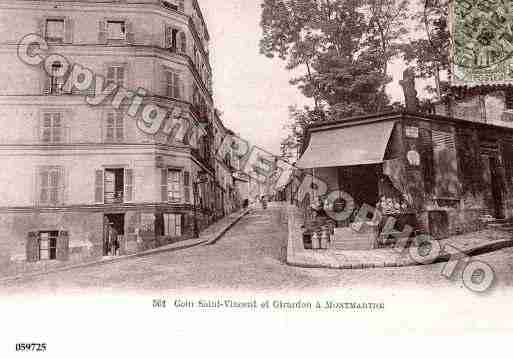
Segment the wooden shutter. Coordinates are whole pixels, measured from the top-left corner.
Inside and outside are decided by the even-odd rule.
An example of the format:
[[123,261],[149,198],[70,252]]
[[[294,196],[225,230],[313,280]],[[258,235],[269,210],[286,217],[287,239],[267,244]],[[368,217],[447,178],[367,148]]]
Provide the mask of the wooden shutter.
[[124,66],[119,66],[115,68],[116,72],[115,70],[115,82],[121,86],[124,86],[125,84],[126,71]]
[[426,193],[432,193],[435,185],[434,158],[431,130],[424,128],[419,128],[419,139],[421,163],[423,174],[424,186]]
[[108,142],[112,142],[114,141],[115,123],[115,113],[113,112],[108,112],[107,115],[105,126],[105,141]]
[[187,40],[185,32],[181,31],[183,32],[180,32],[180,51],[185,54],[187,51]]
[[116,141],[121,142],[124,140],[124,131],[125,133],[124,124],[124,117],[122,112],[117,112],[115,118],[115,135]]
[[162,202],[168,202],[168,190],[167,186],[168,178],[168,172],[167,168],[161,170],[161,198]]
[[40,35],[41,37],[46,38],[46,23],[47,19],[45,18],[40,18],[38,22],[38,27],[37,31]]
[[183,175],[184,177],[183,181],[184,183],[184,198],[186,203],[190,203],[190,174],[188,171],[184,171]]
[[64,38],[64,42],[70,44],[73,42],[73,20],[70,18],[66,18],[64,21],[64,33],[65,31]]
[[133,25],[131,22],[127,21],[125,24],[126,28],[126,39],[128,44],[134,44],[135,42],[135,36],[133,30]]
[[64,204],[66,200],[66,175],[65,168],[63,167],[58,167],[57,169],[58,177],[57,175],[58,181],[58,204]]
[[26,245],[26,258],[27,262],[35,262],[39,260],[39,246],[38,233],[36,232],[29,232],[27,236]]
[[67,261],[69,258],[69,232],[67,231],[60,231],[58,237],[57,236],[56,249],[56,259],[60,261]]
[[182,40],[181,33],[183,33],[179,30],[175,30],[175,36],[176,52],[181,52],[182,46]]
[[95,173],[95,203],[103,203],[104,201],[104,171],[102,170],[96,170]]
[[173,28],[169,26],[166,25],[165,28],[165,42],[164,47],[167,49],[171,49],[173,46]]
[[162,65],[160,74],[161,84],[161,95],[166,97],[169,96],[168,91],[168,73],[169,73],[168,69],[164,66],[163,67]]
[[40,168],[39,173],[39,195],[39,203],[43,204],[47,204],[49,202],[50,196],[49,189],[50,183],[50,179],[49,170],[45,168]]
[[100,20],[99,23],[99,27],[98,40],[99,44],[107,44],[108,40],[107,31],[107,24],[105,20]]
[[180,80],[180,76],[177,74],[173,73],[172,77],[173,79],[173,97],[177,99],[179,99],[181,98],[180,91],[180,85],[181,87]]
[[130,202],[134,200],[134,182],[133,169],[125,169],[125,189],[124,187],[125,193],[125,200],[126,202]]

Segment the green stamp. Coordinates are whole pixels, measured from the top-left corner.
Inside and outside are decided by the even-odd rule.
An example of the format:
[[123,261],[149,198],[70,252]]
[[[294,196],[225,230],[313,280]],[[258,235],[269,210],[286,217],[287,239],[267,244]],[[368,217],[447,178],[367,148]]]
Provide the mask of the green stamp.
[[452,53],[453,71],[453,85],[472,85],[502,83],[513,80],[513,0],[453,0],[452,12],[451,16],[453,43]]

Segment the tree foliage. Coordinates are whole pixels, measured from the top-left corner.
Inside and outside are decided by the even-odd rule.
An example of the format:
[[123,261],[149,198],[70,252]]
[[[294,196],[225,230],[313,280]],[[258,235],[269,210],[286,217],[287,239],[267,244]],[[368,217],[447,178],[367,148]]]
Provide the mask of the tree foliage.
[[[400,53],[402,36],[407,32],[404,23],[407,16],[408,0],[263,0],[261,24],[263,34],[260,43],[260,52],[269,57],[278,57],[286,62],[286,68],[290,70],[302,67],[304,74],[290,80],[291,84],[297,86],[305,96],[314,100],[315,108],[291,109],[292,127],[296,128],[305,123],[381,111],[390,102],[385,92],[385,86],[392,80],[387,74],[389,61]],[[301,131],[291,133],[297,144],[301,142]],[[289,138],[284,140],[283,145],[291,142]]]
[[450,43],[450,35],[448,25],[449,5],[452,0],[417,0],[417,4],[420,10],[413,14],[412,19],[416,24],[416,35],[419,37],[411,40],[403,45],[401,50],[403,54],[403,58],[407,64],[412,65],[418,77],[427,79],[432,78],[435,82],[435,88],[427,87],[428,91],[436,93],[437,97],[440,98],[447,93],[448,87],[448,82],[442,80],[442,73],[450,71],[449,55]]

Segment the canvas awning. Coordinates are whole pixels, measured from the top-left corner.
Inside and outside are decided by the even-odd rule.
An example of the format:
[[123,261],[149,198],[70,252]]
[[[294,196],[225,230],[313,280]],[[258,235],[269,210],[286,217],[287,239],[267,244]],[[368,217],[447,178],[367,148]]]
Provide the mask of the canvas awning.
[[353,125],[345,127],[315,132],[311,133],[310,141],[308,147],[296,164],[298,168],[308,168],[331,167],[371,164],[381,163],[392,131],[395,123],[394,121],[384,121],[380,122]]

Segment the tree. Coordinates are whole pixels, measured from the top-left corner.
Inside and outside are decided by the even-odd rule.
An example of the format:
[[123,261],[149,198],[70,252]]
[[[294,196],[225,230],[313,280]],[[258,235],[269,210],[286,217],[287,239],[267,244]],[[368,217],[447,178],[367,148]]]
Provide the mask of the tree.
[[450,35],[447,20],[449,12],[449,2],[452,0],[418,0],[421,10],[414,14],[412,18],[417,24],[416,29],[418,34],[420,34],[420,38],[410,40],[408,43],[402,46],[403,58],[409,65],[415,64],[416,76],[423,78],[433,78],[435,82],[435,88],[427,87],[427,91],[435,93],[440,100],[447,92],[448,88],[448,81],[441,81],[441,74],[445,71],[450,71],[449,55],[450,43]]
[[[314,108],[295,109],[291,111],[292,129],[301,124],[321,120],[345,117],[380,111],[388,104],[389,100],[385,92],[385,86],[392,80],[387,74],[388,62],[399,53],[399,39],[405,32],[402,22],[406,15],[407,0],[263,0],[261,24],[263,33],[260,43],[260,52],[269,57],[278,57],[286,62],[286,69],[293,70],[301,66],[305,70],[304,75],[291,79],[291,84],[297,86],[305,96],[314,100]],[[301,131],[292,135],[300,144]],[[292,143],[285,138],[283,145]]]

